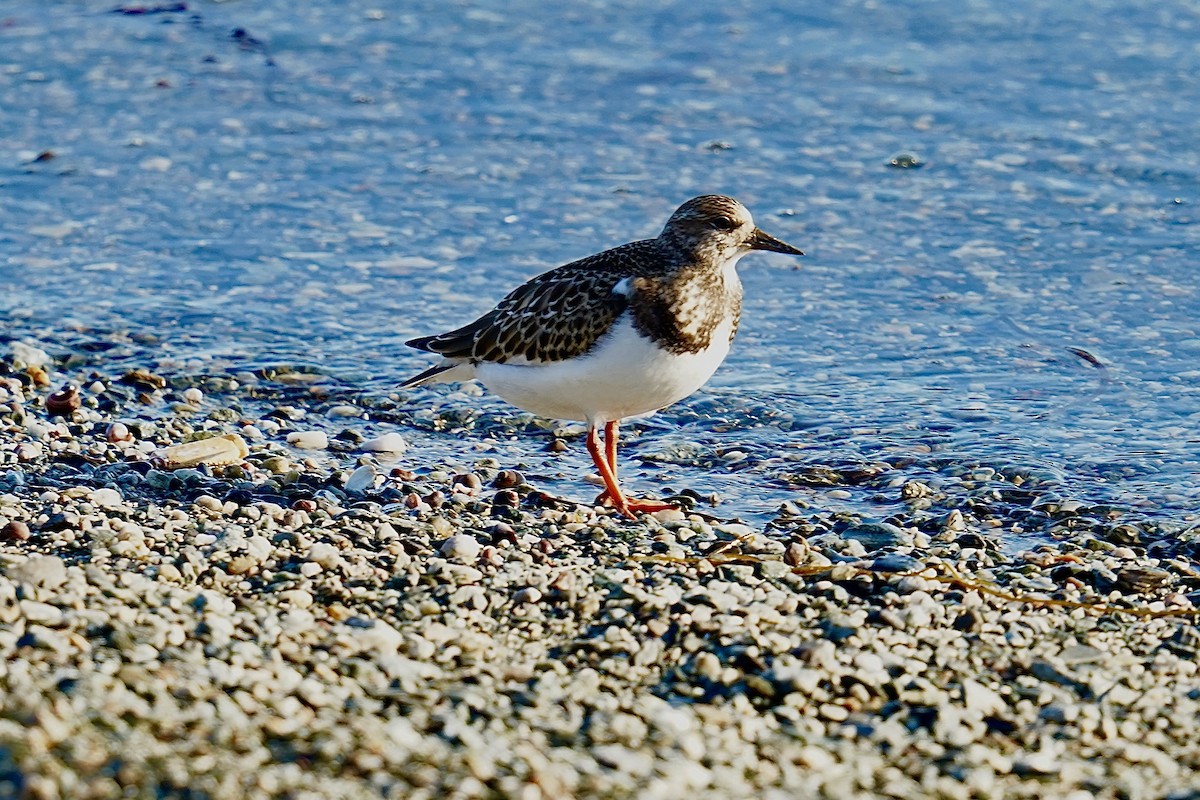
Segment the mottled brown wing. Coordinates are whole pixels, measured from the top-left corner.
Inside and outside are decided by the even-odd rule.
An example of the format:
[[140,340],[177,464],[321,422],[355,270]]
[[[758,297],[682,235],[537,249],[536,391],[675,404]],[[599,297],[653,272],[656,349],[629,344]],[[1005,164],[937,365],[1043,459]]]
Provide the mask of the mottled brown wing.
[[440,335],[420,338],[406,342],[409,346],[455,359],[501,363],[517,360],[545,363],[559,361],[586,353],[626,308],[628,301],[624,293],[614,290],[620,281],[634,272],[645,243],[638,242],[554,269],[529,281],[509,294],[491,311],[469,325]]

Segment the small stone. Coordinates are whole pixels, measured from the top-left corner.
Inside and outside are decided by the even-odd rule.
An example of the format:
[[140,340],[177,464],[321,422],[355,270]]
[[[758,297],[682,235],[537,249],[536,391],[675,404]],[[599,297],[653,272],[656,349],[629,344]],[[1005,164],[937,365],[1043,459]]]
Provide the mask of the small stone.
[[849,711],[843,706],[831,703],[827,703],[821,705],[818,709],[818,714],[823,717],[833,722],[843,722],[847,720],[849,716]]
[[248,555],[242,555],[234,558],[230,561],[227,567],[227,571],[231,574],[238,575],[244,574],[250,571],[255,567],[257,563],[255,559]]
[[93,491],[90,495],[90,499],[92,503],[101,508],[110,510],[120,508],[123,504],[123,498],[118,490],[110,488],[101,488]]
[[19,603],[22,614],[28,623],[46,625],[54,627],[62,623],[63,617],[63,611],[56,606],[47,603],[25,599]]
[[844,540],[861,542],[868,551],[914,544],[912,536],[895,525],[888,523],[864,523],[846,529],[841,535]]
[[9,568],[8,573],[13,580],[44,588],[55,588],[63,584],[67,578],[65,562],[58,556],[36,556]]
[[106,440],[110,443],[122,443],[132,441],[133,436],[128,426],[121,422],[114,422],[109,425],[106,431]]
[[792,541],[787,546],[784,553],[784,561],[788,566],[796,567],[804,564],[808,557],[810,549],[806,541]]
[[787,575],[791,572],[791,567],[783,561],[765,560],[757,563],[757,569],[759,576],[765,579],[780,579]]
[[482,486],[482,482],[478,475],[471,473],[466,473],[453,476],[451,483],[454,491],[460,493],[470,496],[475,496],[479,494]]
[[955,618],[952,624],[953,629],[965,632],[977,632],[982,628],[983,622],[983,617],[977,609],[970,608],[965,610]]
[[240,463],[250,452],[244,440],[236,434],[228,434],[170,446],[157,452],[157,457],[163,468],[171,470],[186,469],[202,465],[222,466]]
[[13,364],[18,368],[39,367],[44,367],[51,362],[51,357],[44,349],[19,341],[9,343],[9,350]]
[[524,476],[519,472],[515,470],[502,470],[496,474],[492,482],[493,487],[500,489],[512,489],[521,485],[525,482]]
[[204,401],[204,393],[198,387],[190,387],[183,392],[183,398],[185,402],[194,405],[198,405]]
[[193,501],[196,506],[208,511],[219,514],[224,512],[224,503],[219,499],[210,495],[205,494],[199,496]]
[[331,544],[323,542],[313,543],[310,549],[307,556],[308,561],[317,564],[323,568],[328,569],[332,569],[337,567],[341,561],[341,557],[337,548]]
[[440,549],[441,554],[445,557],[457,560],[463,563],[474,563],[477,559],[482,548],[481,544],[475,537],[468,534],[456,534],[445,541]]
[[506,489],[498,492],[493,496],[492,505],[499,508],[517,508],[520,504],[520,496],[514,489]]
[[31,538],[31,531],[27,524],[18,520],[9,522],[0,528],[0,540],[11,541],[25,541]]
[[526,603],[533,604],[539,602],[542,597],[542,592],[535,587],[527,587],[516,592],[513,597],[514,603]]
[[366,452],[372,452],[387,453],[396,455],[404,453],[408,446],[406,441],[399,433],[391,432],[378,437],[364,441],[359,445],[359,449]]
[[1059,654],[1059,659],[1068,666],[1103,662],[1106,657],[1105,651],[1089,645],[1076,644],[1066,647]]
[[1117,582],[1120,587],[1130,592],[1137,593],[1144,593],[1152,591],[1161,587],[1170,581],[1171,575],[1167,570],[1141,565],[1119,569],[1117,573]]
[[292,589],[280,593],[280,601],[283,606],[296,609],[306,609],[312,606],[315,601],[313,595],[308,591],[301,589]]
[[144,369],[137,369],[127,373],[119,380],[123,383],[131,385],[141,391],[146,392],[164,389],[167,382],[165,378],[150,372]]
[[46,404],[47,411],[53,415],[67,417],[80,408],[82,403],[79,388],[72,384],[67,384],[63,388],[47,397]]
[[700,677],[713,682],[717,681],[722,671],[722,666],[720,661],[713,653],[705,651],[698,654],[695,659],[694,663],[696,674]]
[[265,459],[262,463],[263,468],[272,474],[277,475],[284,475],[291,471],[291,463],[285,456],[272,456]]
[[373,466],[368,464],[359,467],[352,472],[345,485],[346,492],[353,494],[361,494],[374,486],[377,475],[377,469]]
[[35,461],[41,457],[43,453],[43,448],[40,442],[26,442],[19,445],[16,449],[16,455],[19,462],[26,463]]
[[875,572],[886,573],[895,573],[916,572],[923,567],[922,562],[913,557],[896,553],[888,553],[875,558],[870,565],[870,569]]
[[972,679],[964,679],[962,683],[963,705],[968,709],[976,711],[985,716],[998,715],[1006,708],[1005,700],[998,692]]
[[297,431],[288,434],[286,438],[287,443],[298,449],[317,450],[324,450],[328,448],[329,441],[326,433],[322,431]]

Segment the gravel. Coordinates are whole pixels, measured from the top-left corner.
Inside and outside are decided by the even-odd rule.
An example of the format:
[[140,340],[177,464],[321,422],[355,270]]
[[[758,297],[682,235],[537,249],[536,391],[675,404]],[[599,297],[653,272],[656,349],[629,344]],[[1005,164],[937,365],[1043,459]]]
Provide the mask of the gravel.
[[[487,457],[465,464],[423,463],[418,449],[386,427],[403,424],[403,408],[384,413],[367,398],[338,397],[324,429],[291,400],[287,383],[222,377],[73,375],[32,345],[12,349],[0,382],[0,795],[39,798],[176,797],[616,798],[881,797],[1150,798],[1200,791],[1200,631],[1196,624],[1198,531],[1158,528],[1131,514],[1039,490],[1038,478],[996,465],[942,482],[908,464],[792,468],[788,480],[848,492],[866,483],[905,510],[882,519],[853,518],[787,502],[767,526],[751,526],[690,511],[665,512],[633,522],[541,492],[520,464]],[[68,379],[89,387],[68,417],[48,413],[45,400]],[[177,466],[161,454],[219,436],[214,458]],[[1005,531],[1036,518],[1058,533],[1011,546]],[[347,419],[377,426],[358,436],[338,431]],[[54,379],[43,386],[27,377],[35,367]]]

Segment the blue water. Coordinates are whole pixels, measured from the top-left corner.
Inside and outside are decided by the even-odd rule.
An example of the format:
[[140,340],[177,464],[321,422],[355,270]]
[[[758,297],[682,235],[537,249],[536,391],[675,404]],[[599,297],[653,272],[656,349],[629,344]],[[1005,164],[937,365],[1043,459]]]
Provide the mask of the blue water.
[[[776,480],[783,458],[814,463],[899,456],[1045,469],[1085,501],[1118,504],[1186,522],[1200,519],[1200,46],[1200,8],[1193,3],[920,2],[688,3],[339,3],[317,8],[274,1],[254,3],[189,2],[182,12],[148,4],[78,3],[52,11],[28,2],[0,5],[0,305],[10,334],[54,347],[86,335],[125,343],[110,352],[112,371],[127,363],[183,372],[223,372],[282,362],[307,364],[381,397],[428,362],[401,342],[472,319],[521,280],[554,265],[657,231],[677,204],[697,193],[729,192],[748,204],[761,227],[809,253],[801,262],[766,254],[743,261],[747,304],[731,358],[704,392],[643,426],[630,455],[659,456],[680,443],[701,443],[701,463],[634,469],[630,478],[722,493],[726,513],[761,518],[786,499],[870,509],[869,500],[789,487]],[[547,462],[540,443],[501,446],[506,457],[557,470],[568,488],[587,470],[581,452]],[[414,458],[454,459],[462,442],[413,428]],[[399,398],[415,406],[448,402],[436,391]],[[922,166],[903,170],[888,163],[907,153]],[[508,415],[502,403],[482,400],[485,415]],[[728,450],[752,454],[739,468]]]

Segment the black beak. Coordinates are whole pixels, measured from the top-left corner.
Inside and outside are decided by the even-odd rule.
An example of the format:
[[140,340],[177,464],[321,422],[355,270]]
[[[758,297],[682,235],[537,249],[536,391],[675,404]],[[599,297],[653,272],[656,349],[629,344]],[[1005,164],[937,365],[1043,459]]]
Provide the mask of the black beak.
[[746,242],[750,249],[770,251],[791,255],[804,256],[802,251],[771,236],[756,227]]

